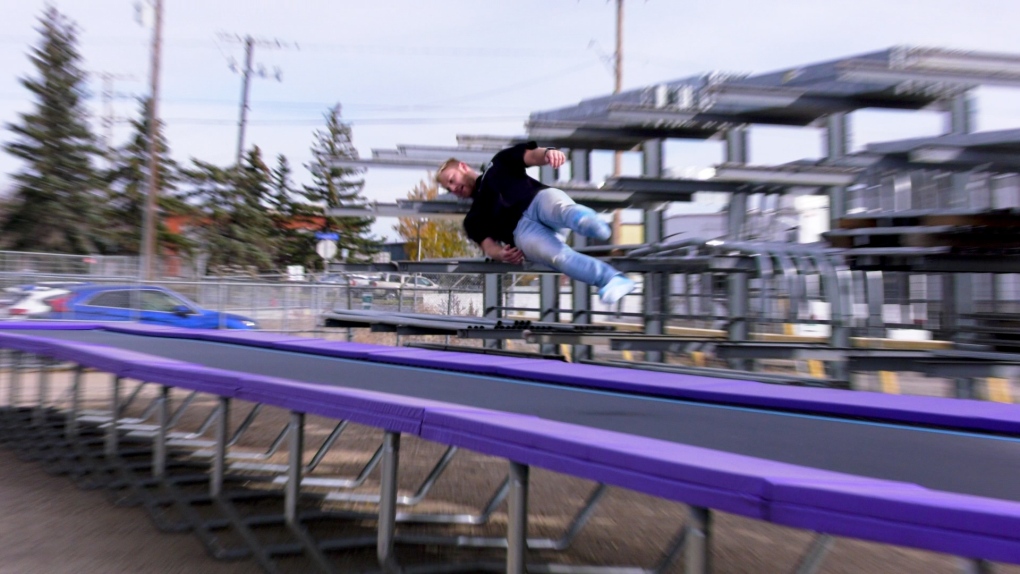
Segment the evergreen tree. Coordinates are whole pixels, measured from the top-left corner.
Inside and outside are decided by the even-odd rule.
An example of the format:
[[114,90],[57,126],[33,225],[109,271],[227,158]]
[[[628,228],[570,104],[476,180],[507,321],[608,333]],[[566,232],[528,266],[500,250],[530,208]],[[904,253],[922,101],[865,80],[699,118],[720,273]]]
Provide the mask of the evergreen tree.
[[317,220],[321,218],[322,212],[320,207],[300,201],[291,179],[292,170],[286,157],[282,154],[277,157],[277,164],[270,174],[271,202],[276,224],[276,233],[280,243],[276,256],[277,267],[281,269],[288,265],[301,265],[313,270],[320,260],[314,249],[316,240],[311,229],[317,228]]
[[193,189],[184,195],[198,212],[196,229],[201,249],[209,253],[208,267],[212,269],[223,268],[254,268],[260,271],[274,270],[274,258],[279,242],[275,235],[274,224],[270,210],[270,172],[262,159],[261,150],[257,146],[245,154],[240,167],[225,169],[194,159],[194,168],[186,172]]
[[[131,122],[134,132],[130,140],[112,155],[113,164],[107,174],[107,199],[103,207],[104,219],[107,223],[102,232],[105,253],[138,255],[141,251],[142,233],[148,188],[149,132],[149,108],[151,99],[140,100],[139,117]],[[168,145],[164,136],[162,122],[158,122],[156,133],[156,146],[158,157],[158,189],[156,225],[157,233],[157,253],[185,253],[190,251],[190,242],[181,235],[170,231],[165,224],[168,215],[188,215],[190,210],[186,203],[176,196],[177,184],[180,179],[178,166],[169,155]]]
[[3,147],[7,152],[25,162],[25,167],[13,176],[15,185],[8,212],[0,225],[0,245],[9,249],[87,254],[97,252],[99,242],[96,231],[103,226],[98,214],[102,198],[98,189],[99,179],[92,163],[98,153],[83,101],[86,77],[77,48],[77,29],[72,23],[53,6],[46,9],[40,20],[41,43],[28,56],[38,72],[37,78],[22,78],[21,83],[35,98],[35,110],[20,115],[20,122],[6,126],[16,136]]
[[[346,159],[357,159],[358,154],[352,143],[350,125],[342,122],[340,106],[336,105],[325,114],[327,128],[315,131],[315,141],[311,149],[314,159],[307,167],[312,175],[312,184],[303,186],[304,196],[310,202],[328,209],[344,207],[362,207],[366,203],[362,193],[364,181],[351,179],[362,171],[335,165],[335,160]],[[350,217],[326,217],[323,231],[339,233],[338,247],[342,250],[347,249],[349,261],[365,261],[380,248],[380,242],[369,233],[374,218]]]

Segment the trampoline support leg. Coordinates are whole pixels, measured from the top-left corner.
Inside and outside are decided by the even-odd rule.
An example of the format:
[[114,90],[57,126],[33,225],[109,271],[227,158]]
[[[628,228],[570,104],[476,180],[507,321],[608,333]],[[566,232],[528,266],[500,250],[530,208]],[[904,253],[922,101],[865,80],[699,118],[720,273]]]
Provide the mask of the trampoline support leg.
[[831,535],[823,534],[817,535],[798,565],[795,574],[814,574],[821,566],[827,554],[835,544],[835,540]]
[[507,556],[506,570],[507,574],[525,574],[526,568],[528,493],[529,481],[529,466],[512,461],[510,461],[510,489],[508,501]]
[[992,574],[994,569],[991,563],[985,560],[977,559],[960,559],[960,565],[959,570],[961,574]]
[[9,399],[9,406],[13,420],[20,397],[20,390],[21,374],[23,369],[24,357],[24,353],[19,351],[11,351],[13,357],[10,376]]
[[229,397],[219,397],[217,408],[214,438],[215,442],[212,473],[210,479],[210,497],[217,498],[222,494],[225,473],[229,418]]
[[117,453],[118,443],[118,421],[120,412],[119,399],[121,385],[122,381],[121,377],[114,375],[112,379],[111,387],[110,420],[106,435],[105,448],[105,453],[106,457],[111,459],[115,457]]
[[689,510],[689,519],[690,523],[687,530],[684,553],[685,566],[683,571],[687,574],[707,574],[711,572],[710,557],[711,523],[711,512],[708,508],[691,506]]
[[65,435],[68,440],[76,440],[79,435],[78,417],[81,409],[81,390],[84,374],[84,367],[77,364],[73,377],[71,393],[71,405],[65,421]]
[[291,411],[288,428],[288,456],[287,481],[285,491],[285,519],[288,525],[295,526],[298,522],[298,502],[303,469],[304,429],[305,413]]
[[377,547],[377,556],[382,570],[388,574],[401,573],[401,568],[394,554],[397,495],[397,484],[400,442],[400,432],[386,431],[383,444],[383,454],[381,466],[381,476]]
[[158,427],[154,439],[152,473],[154,478],[163,479],[166,473],[167,451],[167,437],[169,429],[169,387],[162,385],[160,388],[160,393],[157,399],[157,417]]
[[49,380],[51,361],[48,357],[39,355],[40,364],[38,376],[38,399],[36,407],[33,414],[33,424],[37,427],[42,427],[46,422],[46,403],[49,392]]

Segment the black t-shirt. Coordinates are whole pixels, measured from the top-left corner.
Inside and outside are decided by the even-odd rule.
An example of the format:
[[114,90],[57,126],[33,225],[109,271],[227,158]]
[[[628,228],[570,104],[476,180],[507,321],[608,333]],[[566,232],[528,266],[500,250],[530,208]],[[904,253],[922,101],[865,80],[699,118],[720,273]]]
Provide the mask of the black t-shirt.
[[491,238],[513,246],[513,232],[523,214],[539,191],[549,187],[527,175],[523,156],[527,150],[538,148],[534,141],[516,145],[498,152],[479,176],[472,197],[473,203],[464,220],[464,228],[469,238],[479,244],[486,238]]

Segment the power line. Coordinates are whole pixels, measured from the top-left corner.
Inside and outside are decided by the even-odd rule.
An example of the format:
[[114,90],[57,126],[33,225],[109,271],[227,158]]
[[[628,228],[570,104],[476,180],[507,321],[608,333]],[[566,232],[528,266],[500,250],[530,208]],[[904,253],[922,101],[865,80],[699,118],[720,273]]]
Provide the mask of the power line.
[[[364,103],[343,104],[345,108],[356,108],[375,111],[386,111],[395,112],[404,111],[411,112],[440,111],[451,107],[438,104],[386,104]],[[335,103],[268,100],[260,100],[252,99],[249,104],[279,108],[314,108],[317,113],[334,106]],[[197,104],[221,106],[235,106],[236,102],[232,100],[205,98],[163,98],[164,102],[179,104]],[[478,106],[466,105],[458,105],[456,109],[509,110],[518,110],[514,107],[483,105]],[[137,95],[127,94],[115,94],[113,99],[135,99]],[[8,99],[12,100],[21,98],[0,95],[0,100]]]
[[135,76],[130,74],[119,74],[102,71],[93,73],[102,80],[101,96],[103,111],[100,117],[100,124],[103,129],[102,141],[104,150],[109,154],[112,148],[113,132],[114,123],[119,120],[124,119],[116,116],[113,109],[113,101],[116,95],[114,91],[114,82],[120,80],[135,80]]
[[[352,125],[390,125],[413,124],[467,123],[501,121],[518,121],[523,119],[523,115],[510,115],[506,116],[478,116],[443,118],[426,118],[422,117],[406,118],[368,118],[358,119],[344,118],[344,123]],[[186,125],[204,125],[217,126],[236,125],[236,121],[227,119],[197,118],[167,118],[163,120],[165,124]],[[264,126],[283,125],[321,125],[324,120],[320,119],[291,119],[269,120],[248,120],[248,125],[260,125]]]
[[[560,47],[546,45],[542,48],[531,49],[527,48],[478,48],[451,46],[437,46],[350,44],[336,44],[317,42],[309,43],[292,43],[288,45],[309,52],[342,52],[354,55],[406,57],[410,56],[431,57],[442,56],[490,58],[528,59],[540,58],[544,60],[572,58],[584,52],[574,46]],[[166,46],[175,49],[198,49],[219,50],[218,44],[209,40],[197,38],[166,38],[162,39]],[[100,47],[115,47],[148,46],[146,39],[121,37],[94,38],[89,37],[86,45]],[[27,45],[34,41],[33,37],[0,36],[0,45],[5,44]]]
[[561,78],[565,75],[583,70],[596,64],[598,62],[588,62],[581,64],[577,64],[549,74],[504,86],[466,95],[459,98],[448,98],[431,102],[425,105],[437,105],[436,102],[441,101],[449,103],[455,103],[496,94],[503,93],[524,87],[529,87],[533,88],[536,82],[557,78]]

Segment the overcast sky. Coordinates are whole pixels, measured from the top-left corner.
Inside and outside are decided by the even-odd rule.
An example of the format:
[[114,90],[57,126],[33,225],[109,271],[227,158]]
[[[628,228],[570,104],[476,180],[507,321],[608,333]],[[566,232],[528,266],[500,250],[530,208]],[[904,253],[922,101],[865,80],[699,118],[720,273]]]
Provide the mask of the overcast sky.
[[[194,158],[228,166],[236,153],[241,77],[230,69],[243,63],[243,45],[236,39],[248,35],[264,42],[255,51],[255,62],[268,76],[252,80],[247,145],[258,144],[269,159],[284,153],[303,182],[314,130],[323,126],[322,115],[331,105],[342,103],[344,119],[353,125],[354,144],[362,155],[403,144],[456,145],[456,134],[522,135],[529,112],[559,108],[612,92],[616,9],[614,0],[293,0],[165,0],[161,111],[174,157],[182,162]],[[1009,0],[626,0],[623,39],[624,90],[713,71],[760,73],[905,45],[1020,54],[1016,31],[1020,2]],[[104,113],[99,72],[123,76],[114,85],[114,144],[129,134],[125,119],[138,113],[136,98],[148,94],[151,29],[135,22],[136,0],[50,0],[80,27],[80,46],[94,96],[88,101],[100,135],[99,117]],[[38,22],[45,0],[4,0],[0,26],[0,140],[9,141],[7,126],[33,105],[18,79],[35,74],[25,54],[39,41]],[[872,141],[938,134],[943,119],[934,113],[861,112],[851,117],[854,149]],[[751,133],[751,163],[776,163],[821,155],[820,132],[809,128],[754,128]],[[1020,127],[1020,100],[1015,90],[980,90],[977,123],[980,130]],[[365,174],[368,199],[392,202],[425,176],[424,172],[376,169]],[[723,159],[718,142],[672,142],[666,148],[667,168],[707,167]],[[0,189],[6,189],[19,163],[0,151]],[[609,161],[597,156],[592,172],[597,180],[609,172]],[[387,234],[392,222],[379,222],[377,232]],[[637,170],[637,160],[630,157],[624,170]],[[282,82],[271,77],[278,69]]]

